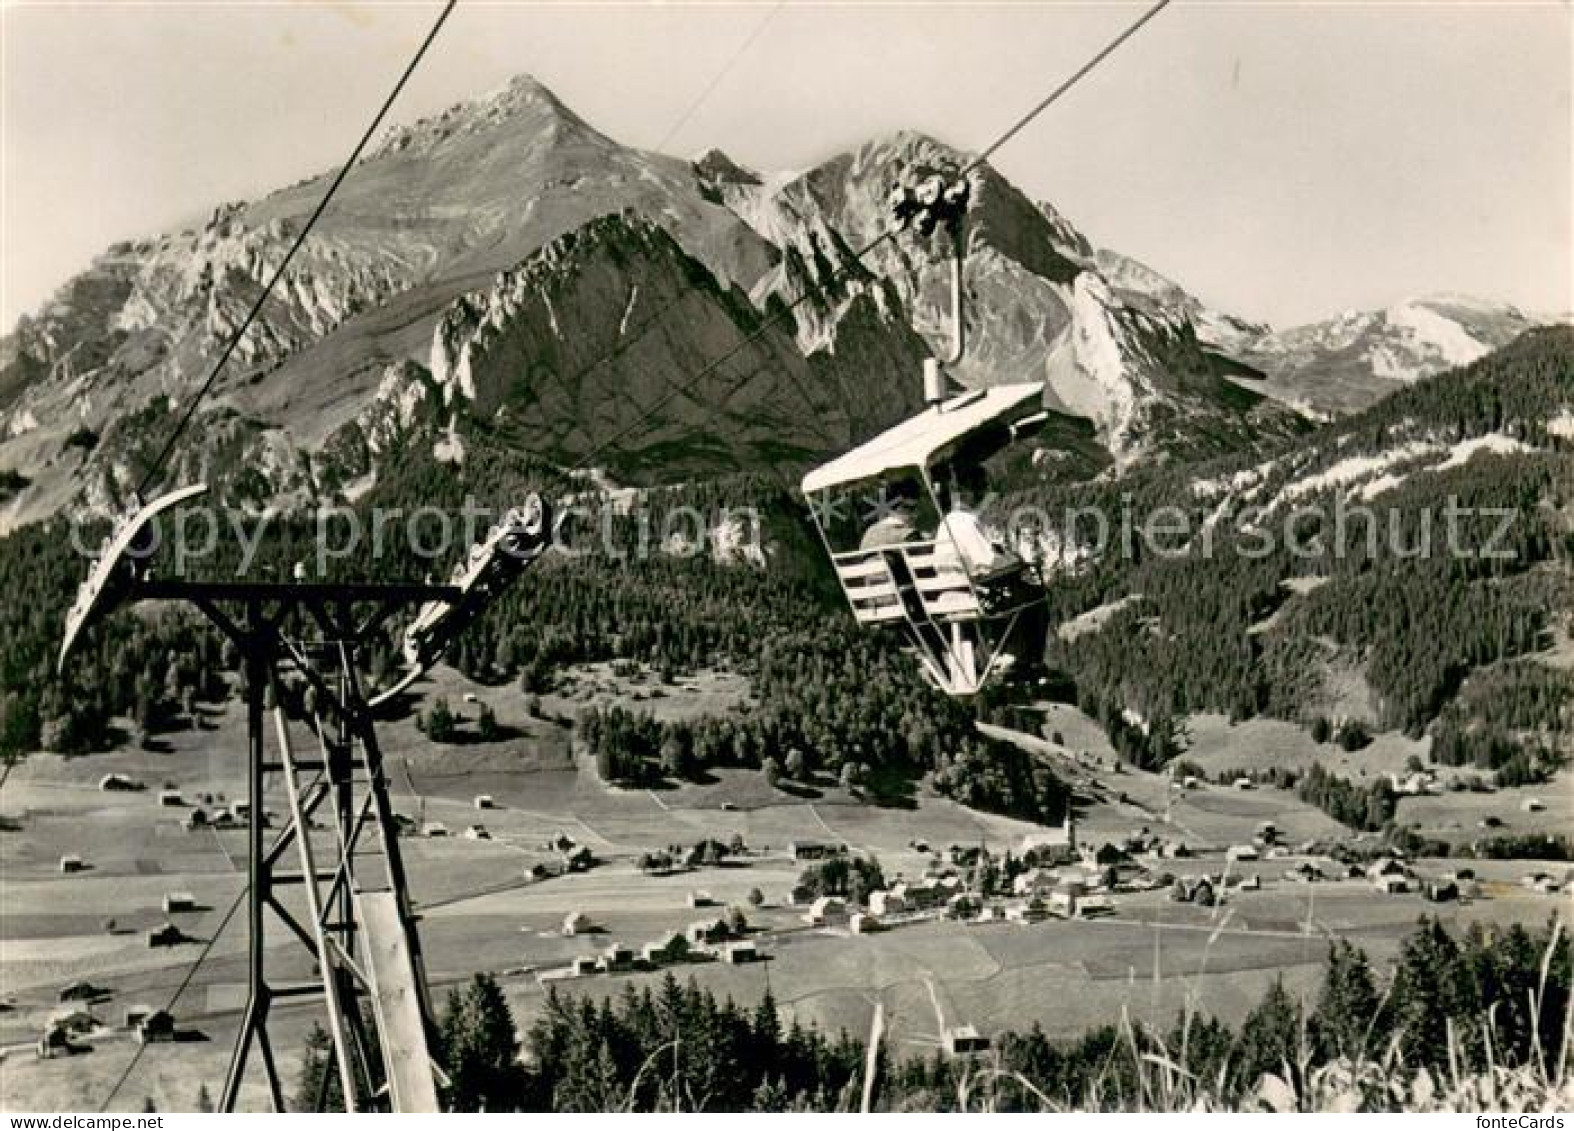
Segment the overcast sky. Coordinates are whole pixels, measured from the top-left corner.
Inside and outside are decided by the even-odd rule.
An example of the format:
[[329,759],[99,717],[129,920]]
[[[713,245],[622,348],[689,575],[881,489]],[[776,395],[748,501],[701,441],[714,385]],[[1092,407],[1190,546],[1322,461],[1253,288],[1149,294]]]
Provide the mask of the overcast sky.
[[[1566,3],[1235,3],[1180,0],[998,155],[994,163],[1031,196],[1052,201],[1096,243],[1139,257],[1224,309],[1284,326],[1429,291],[1465,291],[1551,312],[1571,309],[1571,7]],[[0,323],[8,328],[112,240],[183,226],[219,201],[255,196],[341,161],[436,15],[437,3],[21,3],[3,2],[3,213],[0,217]],[[974,150],[988,142],[1143,10],[1123,3],[590,5],[463,0],[394,114],[405,122],[531,72],[597,128],[625,143],[692,155],[714,145],[757,168],[803,168],[868,136],[906,126]]]

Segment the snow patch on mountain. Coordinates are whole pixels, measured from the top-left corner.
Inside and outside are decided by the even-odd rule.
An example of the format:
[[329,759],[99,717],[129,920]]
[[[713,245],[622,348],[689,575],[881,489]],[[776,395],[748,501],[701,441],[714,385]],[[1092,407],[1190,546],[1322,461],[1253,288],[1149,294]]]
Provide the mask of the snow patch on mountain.
[[1445,459],[1428,470],[1440,471],[1462,466],[1479,454],[1486,453],[1499,455],[1527,454],[1536,450],[1523,442],[1500,432],[1494,432],[1454,444]]

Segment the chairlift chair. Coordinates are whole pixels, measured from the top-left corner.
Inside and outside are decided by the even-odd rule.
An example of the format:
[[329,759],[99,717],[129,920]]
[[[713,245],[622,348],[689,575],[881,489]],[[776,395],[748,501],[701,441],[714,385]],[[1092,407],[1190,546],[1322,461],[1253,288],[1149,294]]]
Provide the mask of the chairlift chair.
[[[904,633],[928,679],[953,696],[970,696],[1012,668],[1023,650],[1042,646],[1031,637],[1044,603],[1041,580],[1026,562],[987,576],[971,568],[949,527],[942,475],[946,468],[978,464],[1040,415],[1042,385],[1033,383],[999,386],[943,400],[803,477],[801,486],[852,613],[859,624]],[[872,526],[888,520],[900,504],[911,507],[911,536],[881,545],[867,540]]]

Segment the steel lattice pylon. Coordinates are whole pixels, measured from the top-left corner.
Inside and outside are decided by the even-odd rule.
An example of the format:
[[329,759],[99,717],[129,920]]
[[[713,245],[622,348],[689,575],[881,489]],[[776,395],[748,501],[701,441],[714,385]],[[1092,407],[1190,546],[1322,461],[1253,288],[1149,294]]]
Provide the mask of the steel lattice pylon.
[[[429,1047],[432,1013],[381,751],[354,661],[363,644],[380,633],[388,616],[407,604],[454,598],[448,587],[190,583],[176,581],[143,583],[137,596],[190,601],[238,647],[243,660],[248,734],[248,989],[245,1013],[220,1100],[220,1110],[234,1111],[253,1047],[259,1056],[272,1105],[282,1111],[284,1097],[269,1027],[271,1006],[278,999],[322,995],[334,1056],[315,1106],[325,1106],[328,1080],[337,1077],[345,1110],[437,1111],[437,1089]],[[270,978],[268,945],[275,935],[304,945],[316,966],[314,980],[281,983]],[[291,736],[292,717],[315,735],[316,751],[302,755]],[[265,802],[282,790],[288,808],[275,824]],[[286,906],[284,892],[299,888],[298,906]]]
[[[334,1057],[314,1106],[325,1108],[331,1080],[337,1077],[346,1111],[436,1112],[439,1073],[431,1057],[432,1011],[382,755],[375,734],[374,712],[394,700],[440,658],[451,641],[550,546],[552,510],[535,495],[503,517],[455,568],[449,584],[152,580],[141,562],[157,543],[152,526],[159,516],[207,492],[200,483],[165,495],[117,522],[68,615],[59,659],[62,667],[88,627],[118,606],[148,599],[190,603],[236,645],[242,659],[247,714],[248,974],[245,1012],[221,1096],[220,1109],[233,1112],[254,1045],[274,1111],[286,1107],[269,1022],[274,1001],[322,995]],[[389,619],[413,606],[400,649],[405,668],[393,684],[367,699],[355,660],[368,644],[386,639]],[[313,977],[291,983],[270,979],[267,949],[271,924],[275,933],[302,944],[313,960]],[[273,780],[281,786],[289,809],[275,832],[265,803]],[[306,724],[317,748],[312,757],[296,757],[291,722]],[[287,906],[280,892],[300,888],[298,905]]]

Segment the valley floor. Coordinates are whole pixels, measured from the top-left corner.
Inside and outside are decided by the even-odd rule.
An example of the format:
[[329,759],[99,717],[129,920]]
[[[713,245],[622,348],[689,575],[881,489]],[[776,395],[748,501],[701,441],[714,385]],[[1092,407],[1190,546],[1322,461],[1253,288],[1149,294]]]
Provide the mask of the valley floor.
[[[725,709],[748,694],[741,682],[712,673],[659,690],[618,680],[605,669],[577,669],[567,697],[545,697],[541,718],[526,717],[517,691],[480,688],[443,669],[426,692],[443,694],[463,717],[490,702],[508,738],[434,748],[405,720],[382,732],[399,812],[452,834],[402,841],[436,998],[482,969],[497,973],[522,1029],[540,1012],[548,987],[597,997],[663,978],[661,971],[560,978],[571,960],[617,941],[635,948],[735,904],[745,906],[763,962],[736,966],[712,960],[671,969],[743,1002],[772,991],[788,1017],[861,1034],[880,1000],[894,1053],[933,1053],[945,1028],[970,1023],[986,1034],[1037,1023],[1066,1037],[1123,1014],[1166,1019],[1186,1005],[1238,1019],[1278,974],[1299,991],[1315,986],[1331,935],[1352,939],[1382,965],[1425,911],[1456,922],[1540,922],[1568,911],[1566,898],[1529,891],[1518,883],[1528,864],[1478,864],[1484,896],[1468,904],[1424,904],[1418,895],[1380,895],[1363,879],[1305,885],[1284,879],[1296,856],[1226,865],[1223,854],[1271,817],[1291,843],[1349,833],[1288,794],[1208,786],[1178,794],[1164,777],[1114,768],[1113,753],[1094,724],[1069,707],[1047,707],[1043,730],[1063,742],[1004,733],[1055,763],[1093,799],[1080,814],[1078,838],[1093,843],[1147,829],[1188,843],[1199,855],[1162,864],[1175,874],[1233,872],[1262,880],[1212,909],[1170,902],[1164,889],[1120,894],[1106,917],[974,924],[935,917],[868,936],[808,926],[788,895],[802,866],[788,854],[791,840],[841,841],[878,856],[887,876],[919,877],[931,858],[914,843],[1018,848],[1033,825],[972,811],[922,791],[912,810],[864,805],[829,783],[796,798],[765,786],[759,774],[723,772],[715,784],[662,791],[609,790],[571,749],[569,729],[551,719],[587,702],[632,701],[668,717]],[[96,1109],[138,1046],[119,1024],[126,1006],[167,1002],[199,948],[148,949],[144,933],[166,919],[159,902],[170,891],[191,892],[199,909],[170,916],[192,938],[207,939],[244,883],[243,832],[184,828],[185,809],[159,805],[159,787],[179,789],[185,799],[243,795],[242,720],[232,704],[200,730],[167,735],[165,752],[130,749],[80,759],[34,756],[0,786],[0,811],[16,825],[0,834],[0,1101],[5,1110]],[[161,1110],[190,1110],[202,1085],[217,1094],[242,1004],[245,938],[233,923],[174,1010],[187,1042],[149,1046],[114,1106],[134,1110],[149,1096]],[[86,979],[113,991],[84,1055],[39,1061],[32,1047],[63,986]],[[641,874],[635,861],[651,849],[740,835],[749,851],[733,865],[659,877]],[[592,849],[600,863],[587,872],[531,882],[527,869],[553,857],[545,842],[562,834]],[[283,1066],[292,1082],[316,1003],[279,1006]],[[269,951],[282,977],[309,975],[306,956],[281,932]],[[1227,737],[1198,726],[1192,756],[1234,766],[1239,750],[1209,751]],[[98,781],[116,771],[148,783],[144,793],[101,792]],[[596,933],[565,938],[560,925],[575,910],[589,915]],[[1248,723],[1227,740],[1275,742],[1275,732]],[[60,875],[58,859],[74,852],[90,865],[78,875]],[[688,901],[691,891],[705,891],[715,906],[697,911]],[[470,840],[459,834],[480,821],[492,839]],[[266,1102],[254,1083],[244,1097],[251,1108]],[[480,813],[473,798],[485,792],[497,807]],[[762,907],[747,907],[751,889],[764,894]]]

